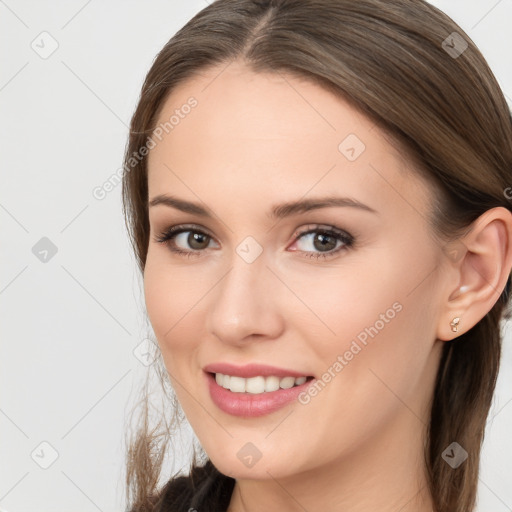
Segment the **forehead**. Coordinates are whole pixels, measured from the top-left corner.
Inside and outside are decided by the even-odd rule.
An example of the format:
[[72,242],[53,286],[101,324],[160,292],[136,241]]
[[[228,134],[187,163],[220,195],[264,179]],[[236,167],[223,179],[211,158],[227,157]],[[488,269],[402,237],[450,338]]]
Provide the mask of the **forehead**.
[[149,153],[148,168],[149,197],[176,190],[189,199],[230,196],[234,202],[236,193],[242,203],[252,197],[269,198],[270,202],[296,199],[306,194],[342,192],[358,196],[361,201],[373,201],[375,207],[407,208],[406,196],[412,197],[419,204],[428,201],[425,184],[416,173],[406,171],[407,163],[373,122],[347,103],[312,81],[282,73],[256,73],[239,63],[230,63],[203,70],[173,90],[162,107],[156,126],[159,136],[152,137],[156,145]]

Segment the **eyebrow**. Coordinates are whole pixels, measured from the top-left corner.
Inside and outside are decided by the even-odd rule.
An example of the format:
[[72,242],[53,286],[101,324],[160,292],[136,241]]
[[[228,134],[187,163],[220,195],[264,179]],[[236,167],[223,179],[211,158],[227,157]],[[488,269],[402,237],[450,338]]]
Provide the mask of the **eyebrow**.
[[[333,207],[351,207],[378,214],[376,210],[352,198],[344,197],[327,196],[325,197],[306,199],[288,202],[273,206],[267,215],[271,220],[275,220],[302,213],[322,208]],[[164,205],[170,207],[189,213],[209,218],[213,218],[209,210],[197,203],[179,199],[173,196],[164,194],[156,196],[149,201],[149,206]]]

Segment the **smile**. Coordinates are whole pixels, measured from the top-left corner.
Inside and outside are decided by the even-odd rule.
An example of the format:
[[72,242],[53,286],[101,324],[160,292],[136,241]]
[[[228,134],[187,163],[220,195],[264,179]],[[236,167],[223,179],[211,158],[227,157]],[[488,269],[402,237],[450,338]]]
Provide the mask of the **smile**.
[[236,393],[247,393],[258,394],[272,392],[281,389],[288,389],[305,383],[308,377],[304,376],[299,377],[287,376],[281,378],[277,376],[258,376],[250,378],[245,378],[237,376],[232,376],[220,373],[215,374],[216,383],[224,388]]
[[[276,376],[260,376],[245,378],[217,373],[204,372],[207,381],[206,383],[211,400],[221,411],[234,416],[249,418],[263,416],[276,411],[298,400],[299,395],[314,381],[314,377],[296,377],[286,376],[280,378]],[[218,384],[217,380],[222,380],[222,384]],[[232,385],[237,391],[231,390]]]

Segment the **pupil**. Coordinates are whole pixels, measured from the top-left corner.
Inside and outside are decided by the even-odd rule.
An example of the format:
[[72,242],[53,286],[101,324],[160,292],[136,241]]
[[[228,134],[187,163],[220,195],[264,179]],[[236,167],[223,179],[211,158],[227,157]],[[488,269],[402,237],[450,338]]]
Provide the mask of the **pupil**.
[[[331,236],[327,234],[320,234],[316,237],[315,242],[318,240],[321,242],[320,246],[315,248],[325,249],[325,248],[329,249],[333,249],[334,248],[336,244],[336,240]],[[330,247],[326,247],[329,245],[329,242],[326,243],[326,239],[331,239]]]
[[[203,243],[206,240],[207,236],[200,233],[191,233],[191,235],[189,235],[189,243],[192,248],[198,249],[202,249],[201,242],[201,238]],[[197,241],[199,244],[199,248],[194,245]]]

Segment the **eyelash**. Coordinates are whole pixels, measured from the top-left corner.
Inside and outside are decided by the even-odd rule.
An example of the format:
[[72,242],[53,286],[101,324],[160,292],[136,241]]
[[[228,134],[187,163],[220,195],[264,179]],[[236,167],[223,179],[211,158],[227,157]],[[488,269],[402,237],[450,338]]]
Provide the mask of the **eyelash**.
[[[316,226],[307,230],[294,233],[295,240],[299,239],[311,233],[319,233],[332,236],[338,241],[342,241],[344,245],[329,252],[308,252],[302,257],[317,259],[325,259],[333,257],[339,252],[353,248],[355,241],[354,237],[347,232],[338,229],[333,226],[327,228],[323,228]],[[185,232],[191,232],[198,233],[207,237],[213,239],[209,234],[199,229],[195,229],[195,225],[178,225],[169,227],[154,239],[156,242],[166,244],[172,252],[181,256],[190,257],[195,257],[205,250],[192,250],[188,251],[178,248],[174,244],[174,238],[179,234]]]

